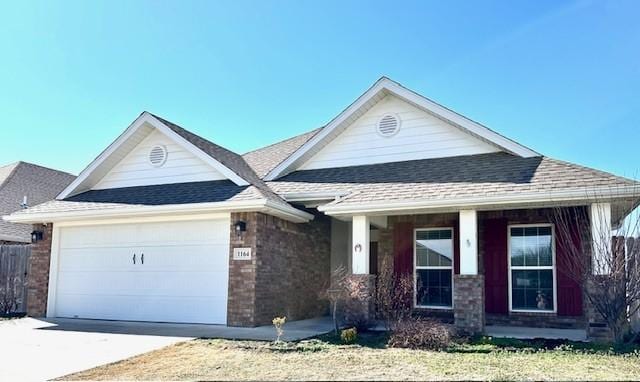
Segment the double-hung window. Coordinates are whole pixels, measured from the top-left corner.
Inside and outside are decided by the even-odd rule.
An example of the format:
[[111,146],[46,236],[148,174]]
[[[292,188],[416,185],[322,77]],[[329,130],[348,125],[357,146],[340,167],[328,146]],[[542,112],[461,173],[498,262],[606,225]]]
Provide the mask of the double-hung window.
[[416,229],[415,234],[415,279],[415,307],[438,308],[452,308],[452,295],[453,253],[453,233],[451,228],[438,228],[436,229]]
[[509,259],[510,307],[511,311],[525,311],[556,312],[555,259],[555,249],[553,225],[516,225],[509,227]]

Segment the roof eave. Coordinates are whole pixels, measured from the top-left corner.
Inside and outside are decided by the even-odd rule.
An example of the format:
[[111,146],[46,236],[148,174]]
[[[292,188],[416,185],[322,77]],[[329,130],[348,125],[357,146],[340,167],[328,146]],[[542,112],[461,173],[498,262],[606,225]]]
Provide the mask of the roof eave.
[[608,187],[595,189],[587,188],[547,192],[525,193],[516,195],[478,196],[463,198],[435,199],[388,201],[365,203],[334,202],[317,208],[328,215],[334,216],[364,214],[380,215],[406,213],[418,211],[426,212],[430,211],[455,210],[467,208],[487,209],[529,207],[535,205],[581,204],[607,201],[630,200],[640,200],[640,186],[634,185],[612,188]]
[[295,223],[304,223],[314,219],[313,215],[290,206],[263,199],[258,200],[203,203],[177,204],[154,206],[129,206],[121,208],[97,209],[82,211],[66,211],[43,213],[18,213],[2,216],[3,220],[15,223],[35,224],[40,223],[55,223],[59,222],[104,219],[130,217],[141,217],[183,214],[187,215],[194,214],[245,212],[256,211],[276,216]]

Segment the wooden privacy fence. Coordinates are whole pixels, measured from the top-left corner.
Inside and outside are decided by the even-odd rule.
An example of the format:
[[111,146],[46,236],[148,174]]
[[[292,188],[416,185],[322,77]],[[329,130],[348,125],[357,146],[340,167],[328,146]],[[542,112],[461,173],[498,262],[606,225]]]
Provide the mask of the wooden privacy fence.
[[16,315],[27,312],[27,275],[31,250],[31,245],[0,245],[0,316]]

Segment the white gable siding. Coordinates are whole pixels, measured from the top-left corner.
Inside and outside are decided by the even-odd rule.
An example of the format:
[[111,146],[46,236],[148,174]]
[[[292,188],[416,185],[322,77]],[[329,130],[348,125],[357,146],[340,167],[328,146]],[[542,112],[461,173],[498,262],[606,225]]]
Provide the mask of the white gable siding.
[[[175,183],[216,180],[224,180],[225,176],[157,130],[154,130],[143,140],[103,177],[92,189],[101,189]],[[164,145],[167,150],[167,161],[160,167],[153,167],[147,159],[151,148],[156,145]]]
[[[500,151],[499,149],[471,135],[392,95],[387,95],[327,145],[300,167],[300,170],[349,166],[422,159],[487,153]],[[387,113],[397,114],[401,120],[400,132],[391,137],[382,137],[377,133],[376,126],[379,119]]]

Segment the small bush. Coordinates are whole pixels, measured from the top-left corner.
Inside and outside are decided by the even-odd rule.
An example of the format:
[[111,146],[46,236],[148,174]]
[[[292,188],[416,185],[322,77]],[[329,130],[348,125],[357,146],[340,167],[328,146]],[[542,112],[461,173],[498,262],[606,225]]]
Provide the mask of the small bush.
[[283,328],[286,322],[286,317],[276,317],[271,321],[274,326],[276,330],[277,337],[275,342],[280,342],[281,338],[284,333],[284,328]]
[[437,321],[423,318],[407,318],[397,322],[392,325],[388,344],[390,347],[440,350],[448,348],[452,341],[452,334],[449,327]]
[[341,331],[340,337],[342,341],[346,344],[350,344],[355,342],[357,338],[357,329],[355,328],[348,328],[350,329],[345,329]]

